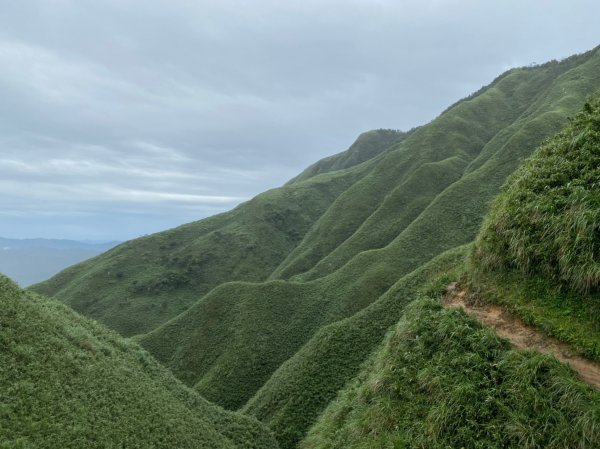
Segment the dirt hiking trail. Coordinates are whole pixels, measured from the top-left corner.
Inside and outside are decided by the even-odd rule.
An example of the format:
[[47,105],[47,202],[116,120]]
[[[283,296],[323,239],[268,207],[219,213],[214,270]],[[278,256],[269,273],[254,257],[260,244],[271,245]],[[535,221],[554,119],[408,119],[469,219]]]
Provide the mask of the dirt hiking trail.
[[580,379],[600,390],[600,366],[595,363],[576,354],[574,350],[567,344],[545,335],[533,327],[527,325],[497,305],[471,305],[466,300],[466,291],[458,289],[456,283],[452,283],[447,287],[444,305],[450,308],[461,308],[468,314],[476,318],[484,324],[494,329],[497,335],[508,340],[518,349],[530,349],[552,355],[559,360],[570,365],[579,375]]

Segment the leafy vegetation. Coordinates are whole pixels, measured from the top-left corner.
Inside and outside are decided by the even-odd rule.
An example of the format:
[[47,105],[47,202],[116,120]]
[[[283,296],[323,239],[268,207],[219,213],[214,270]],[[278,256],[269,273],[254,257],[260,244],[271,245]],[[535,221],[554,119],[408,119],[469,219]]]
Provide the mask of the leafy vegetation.
[[594,448],[600,440],[600,393],[577,380],[571,369],[548,356],[537,353],[511,350],[509,344],[460,310],[443,308],[437,299],[423,298],[411,304],[395,330],[388,336],[382,349],[371,358],[361,373],[327,409],[299,447],[304,449],[321,448],[403,448],[408,447],[445,448],[570,448]]
[[66,306],[32,293],[23,291],[5,277],[0,277],[0,389],[0,448],[42,448],[46,449],[130,447],[161,448],[273,448],[278,447],[267,429],[251,418],[224,410],[208,402],[176,380],[170,373],[137,345],[96,323],[78,315]]
[[584,104],[583,111],[578,113],[564,130],[540,147],[511,177],[496,200],[478,238],[474,256],[476,262],[493,269],[505,268],[518,270],[526,274],[540,274],[556,282],[561,282],[582,293],[599,290],[600,283],[600,94]]

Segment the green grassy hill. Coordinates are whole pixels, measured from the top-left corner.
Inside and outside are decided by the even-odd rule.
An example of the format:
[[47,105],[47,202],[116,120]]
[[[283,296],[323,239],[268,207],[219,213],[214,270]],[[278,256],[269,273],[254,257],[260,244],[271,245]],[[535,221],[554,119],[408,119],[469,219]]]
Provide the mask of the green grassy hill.
[[600,95],[584,104],[583,111],[577,114],[562,132],[539,148],[532,157],[515,172],[495,202],[478,238],[475,253],[476,261],[491,269],[513,269],[525,274],[538,274],[556,283],[562,283],[569,288],[584,293],[600,289],[600,197]]
[[291,358],[280,367],[241,411],[266,421],[276,435],[281,447],[295,447],[326,405],[335,399],[337,392],[356,375],[371,352],[379,346],[389,328],[398,322],[403,313],[404,307],[420,295],[439,290],[458,275],[455,268],[461,265],[468,247],[463,246],[445,252],[430,262],[398,280],[389,290],[376,301],[355,315],[323,327]]
[[71,267],[45,282],[31,287],[33,291],[54,297],[68,304],[81,313],[98,320],[126,336],[148,332],[182,312],[211,289],[225,282],[234,280],[259,281],[266,279],[277,266],[297,244],[308,230],[338,195],[355,182],[362,172],[355,171],[344,173],[335,173],[284,188],[270,190],[228,212],[170,230],[127,242],[93,259]]
[[482,300],[501,304],[527,322],[539,328],[549,335],[564,341],[589,358],[600,361],[600,215],[600,92],[583,105],[583,109],[570,120],[568,126],[557,135],[543,144],[510,178],[494,202],[478,236],[470,258],[468,284],[470,289]]
[[[407,213],[407,208],[387,206],[394,199],[395,184],[401,192],[406,182],[413,183],[414,191],[433,197],[409,224],[390,235],[387,245],[359,252],[337,270],[307,282],[295,277],[291,282],[273,281],[261,284],[233,283],[224,285],[212,291],[179,317],[141,337],[140,342],[187,383],[195,386],[206,397],[230,408],[237,408],[244,404],[284,361],[290,358],[323,326],[353,315],[375,301],[402,277],[448,249],[470,242],[476,235],[488,203],[498,191],[505,179],[544,138],[560,129],[569,114],[586,99],[584,94],[576,101],[554,93],[564,89],[574,70],[588,94],[600,86],[600,58],[594,54],[537,68],[514,70],[475,97],[458,104],[432,123],[417,130],[406,140],[387,151],[370,172],[341,195],[317,222],[298,247],[305,245],[316,228],[321,235],[322,248],[336,240],[335,226],[366,212],[361,204],[374,203],[376,198],[369,187],[378,186],[391,194],[381,196],[382,208],[388,211],[390,221],[399,220]],[[436,167],[435,176],[412,176],[420,163],[422,167]],[[386,234],[373,231],[377,223],[367,219],[365,236]],[[503,111],[513,118],[493,127]],[[256,416],[268,422],[275,411],[269,410]],[[523,91],[529,92],[530,105],[523,105]],[[465,142],[485,142],[477,149],[474,144],[465,148]],[[324,225],[334,227],[321,234]],[[428,194],[438,188],[438,195]],[[435,143],[435,150],[427,151]]]
[[85,448],[237,448],[277,448],[275,441],[266,428],[247,416],[226,411],[208,402],[176,380],[171,374],[136,344],[124,339],[101,325],[79,315],[58,302],[20,289],[5,277],[0,277],[0,418],[0,448],[33,448],[48,449]]
[[[449,108],[432,122],[405,134],[384,135],[380,145],[368,143],[379,134],[363,136],[367,160],[347,158],[354,150],[312,168],[280,189],[274,189],[227,213],[123,245],[101,257],[80,265],[36,287],[37,291],[49,293],[128,335],[147,332],[134,338],[180,379],[211,401],[256,417],[273,429],[281,447],[294,448],[343,386],[359,373],[362,364],[383,339],[386,329],[400,320],[406,304],[435,287],[428,285],[443,273],[455,273],[468,243],[474,241],[489,205],[507,178],[547,138],[558,132],[600,86],[600,52],[594,49],[588,53],[534,67],[512,69],[476,93]],[[187,259],[199,258],[205,262],[190,269]]]
[[[443,310],[439,297],[449,278],[462,278],[471,290],[475,300],[498,303],[543,331],[566,342],[590,358],[600,361],[600,333],[598,281],[600,227],[600,98],[600,93],[588,101],[560,133],[546,142],[511,176],[494,202],[474,245],[462,249],[470,256],[468,262],[454,261],[454,269],[440,266],[437,271],[444,274],[424,291],[427,284],[420,280],[421,289],[411,293],[415,300],[407,307],[398,325],[358,374],[329,405],[298,447],[305,449],[313,448],[466,447],[505,448],[597,448],[600,441],[600,392],[578,380],[573,371],[553,358],[533,352],[513,350],[490,330],[457,309]],[[351,348],[347,333],[336,346]],[[309,376],[301,366],[288,367]],[[293,430],[297,418],[284,426]],[[335,367],[342,365],[330,351]],[[352,342],[360,342],[362,338],[356,335]]]
[[578,381],[571,370],[551,357],[537,353],[511,350],[508,342],[500,339],[493,332],[457,309],[443,309],[438,299],[424,298],[414,302],[407,308],[401,321],[355,379],[326,410],[299,447],[305,449],[327,448],[362,449],[419,447],[426,448],[512,448],[533,449],[596,448],[600,439],[600,392]]
[[[339,195],[368,173],[372,167],[364,164],[351,170],[342,171],[376,156],[391,145],[404,139],[409,134],[391,130],[375,130],[362,134],[348,150],[318,163],[284,187],[266,192],[228,212],[163,232],[128,242],[90,261],[73,266],[47,281],[31,287],[35,291],[61,300],[87,316],[93,317],[126,336],[146,333],[184,311],[199,298],[216,286],[229,281],[261,281],[267,279]],[[328,173],[316,179],[309,179],[317,174]]]
[[[574,113],[597,86],[598,56],[591,53],[559,63],[550,63],[536,68],[514,69],[501,76],[476,95],[458,103],[432,122],[416,130],[382,156],[373,170],[338,197],[310,230],[302,241],[276,270],[273,277],[303,281],[315,279],[332,273],[362,251],[384,247],[407,228],[438,196],[443,190],[462,176],[476,176],[486,171],[492,178],[479,183],[469,194],[482,195],[490,199],[507,176],[542,140],[558,131],[564,124],[567,116]],[[478,227],[478,222],[470,221],[466,224]],[[499,166],[498,170],[489,168]]]

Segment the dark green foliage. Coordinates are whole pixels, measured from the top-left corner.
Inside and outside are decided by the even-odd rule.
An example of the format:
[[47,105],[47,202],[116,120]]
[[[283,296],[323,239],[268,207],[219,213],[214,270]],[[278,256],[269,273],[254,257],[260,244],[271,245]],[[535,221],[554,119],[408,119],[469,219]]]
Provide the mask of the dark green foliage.
[[0,447],[53,449],[108,448],[276,448],[276,443],[265,427],[248,417],[226,411],[208,402],[176,380],[170,373],[137,345],[120,337],[102,326],[78,315],[62,304],[21,290],[6,278],[0,275]]
[[365,367],[361,373],[328,408],[300,446],[304,449],[315,448],[369,448],[511,448],[532,449],[597,448],[600,441],[600,393],[577,381],[571,369],[546,355],[510,350],[508,342],[499,339],[493,332],[457,309],[444,310],[437,300],[421,299],[410,305],[395,331],[387,338],[384,346]]
[[600,285],[600,96],[585,103],[583,110],[574,117],[563,131],[540,147],[511,177],[496,200],[477,240],[474,256],[476,262],[493,269],[503,268],[515,269],[527,274],[541,274],[558,283],[563,282],[571,288],[583,293],[598,289]]

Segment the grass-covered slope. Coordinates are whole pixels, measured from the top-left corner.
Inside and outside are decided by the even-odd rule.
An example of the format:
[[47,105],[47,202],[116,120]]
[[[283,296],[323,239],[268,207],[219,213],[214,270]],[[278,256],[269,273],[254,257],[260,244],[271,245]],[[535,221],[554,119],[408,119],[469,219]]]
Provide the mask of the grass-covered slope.
[[[474,95],[454,105],[428,125],[418,128],[403,140],[361,164],[312,176],[271,192],[274,196],[304,188],[309,199],[313,190],[342,180],[346,183],[323,201],[321,209],[304,221],[303,234],[283,251],[277,252],[279,259],[272,265],[258,267],[264,277],[252,279],[223,275],[220,280],[254,281],[224,283],[211,290],[182,313],[137,340],[180,378],[209,399],[229,408],[242,408],[274,429],[282,447],[293,448],[342,385],[358,371],[358,367],[383,334],[383,329],[396,321],[403,307],[420,288],[411,282],[420,277],[420,268],[442,253],[474,240],[489,204],[506,179],[543,140],[559,131],[592,92],[600,87],[600,56],[597,50],[559,62],[553,62],[541,66],[511,70]],[[177,302],[190,301],[197,290],[177,289],[167,293]],[[226,214],[200,222],[204,226],[231,216]],[[102,276],[96,276],[97,297],[102,295]],[[156,277],[165,271],[159,264],[147,276]],[[211,269],[218,273],[223,262],[217,258]],[[221,251],[207,243],[203,251]],[[66,281],[60,288],[68,290],[74,284]],[[176,253],[176,249],[165,249],[165,257]],[[336,366],[329,365],[331,356],[335,354]],[[269,250],[257,246],[259,256]],[[123,267],[129,250],[121,254]],[[368,336],[360,336],[366,329],[374,329]],[[233,217],[236,224],[244,214]],[[265,216],[259,210],[256,221]],[[160,235],[147,240],[153,244]],[[81,287],[88,282],[81,277]],[[131,248],[140,248],[138,241]]]
[[[497,134],[470,164],[464,177],[441,194],[425,212],[389,245],[381,250],[362,253],[335,274],[324,279],[340,276],[353,265],[357,271],[347,272],[346,281],[357,285],[363,280],[372,287],[379,284],[368,274],[377,273],[381,276],[387,271],[398,273],[407,260],[421,263],[437,244],[458,245],[475,237],[486,209],[486,203],[493,198],[506,178],[518,165],[545,138],[560,130],[568,115],[574,114],[588,95],[599,85],[600,62],[597,55],[557,78],[515,122]],[[293,447],[299,434],[306,430],[302,423],[310,423],[331,398],[322,394],[323,387],[319,381],[319,371],[326,370],[331,373],[328,382],[344,379],[344,370],[327,369],[327,354],[352,361],[352,347],[347,347],[347,352],[331,343],[332,335],[318,333],[305,347],[281,368],[248,404],[247,410],[274,428],[283,447]],[[335,340],[353,339],[353,330],[349,327],[336,334]],[[283,369],[285,366],[303,366],[307,376],[296,377],[293,370]],[[325,347],[324,351],[304,349],[308,347],[317,348]],[[288,403],[284,398],[293,397]],[[365,295],[364,289],[358,297]],[[295,419],[302,414],[302,420]],[[369,325],[377,326],[374,321]]]
[[573,348],[589,358],[600,362],[600,221],[600,94],[595,94],[560,133],[546,142],[511,176],[495,201],[476,241],[471,255],[467,283],[473,295],[480,301],[496,303],[511,311],[528,324],[535,326],[547,334],[570,344]]
[[578,381],[571,369],[546,355],[511,350],[509,344],[495,336],[494,332],[456,309],[443,309],[439,301],[425,298],[411,304],[397,327],[359,375],[327,409],[299,447],[306,449],[329,448],[351,449],[402,448],[508,448],[537,449],[596,448],[600,439],[600,392]]
[[288,184],[305,180],[322,173],[330,172],[352,167],[375,157],[383,152],[395,144],[405,139],[409,133],[401,132],[396,130],[384,129],[378,129],[362,133],[350,147],[346,151],[330,156],[318,161],[307,168],[299,175],[290,180]]
[[[190,385],[195,385],[202,394],[228,407],[238,407],[251,397],[282,363],[292,357],[318,371],[328,363],[318,351],[296,353],[323,326],[351,316],[375,301],[401,278],[446,250],[469,242],[475,237],[487,206],[506,178],[543,139],[558,131],[589,93],[600,86],[600,59],[594,52],[562,63],[552,63],[541,67],[515,70],[501,78],[488,89],[449,110],[444,116],[415,132],[405,141],[382,154],[371,172],[343,193],[317,222],[301,244],[305,244],[313,230],[321,226],[332,209],[336,209],[338,224],[355,214],[364,214],[361,205],[369,202],[370,185],[385,184],[385,192],[401,187],[407,180],[403,173],[410,173],[403,161],[414,167],[436,167],[435,176],[408,177],[416,191],[431,192],[425,187],[440,182],[439,191],[403,229],[388,234],[389,240],[380,248],[359,252],[338,270],[308,282],[274,281],[262,284],[235,283],[223,285],[210,293],[179,317],[141,338],[141,343]],[[296,374],[285,369],[259,391],[247,411],[282,432],[302,408],[308,418],[295,428],[286,445],[290,447],[327,403],[328,396],[318,394],[322,387],[314,377],[291,378]],[[490,137],[491,117],[502,115],[495,107],[514,115]],[[390,222],[406,214],[406,208],[387,207]],[[427,145],[434,141],[433,135],[442,154],[427,151]],[[346,195],[362,186],[368,192],[356,191],[356,205]],[[470,144],[471,151],[465,151],[465,142],[477,139],[481,142],[480,148]],[[268,399],[289,397],[297,394],[294,403]],[[338,381],[347,375],[340,369]],[[330,244],[323,233],[323,246]],[[529,103],[523,107],[523,98],[529,98]],[[405,146],[412,140],[415,147]]]
[[[441,192],[458,178],[456,174],[473,173],[488,163],[502,166],[489,182],[491,189],[485,181],[476,187],[485,194],[494,187],[498,179],[503,181],[506,175],[545,138],[557,132],[563,125],[567,115],[573,113],[598,82],[598,57],[590,59],[595,53],[591,52],[559,63],[549,63],[539,67],[512,70],[501,76],[478,94],[458,103],[432,122],[415,130],[404,140],[378,158],[375,168],[337,198],[310,230],[302,241],[275,271],[274,276],[304,281],[318,278],[334,272],[362,251],[384,247],[418,217]],[[453,168],[457,170],[450,176],[446,173]],[[503,154],[504,160],[499,161],[498,154]],[[479,195],[476,190],[469,193]],[[576,78],[570,79],[568,73]]]
[[307,231],[337,196],[357,179],[361,172],[346,172],[331,174],[264,193],[228,212],[167,231],[127,242],[100,256],[72,267],[45,282],[32,287],[34,291],[55,297],[87,316],[93,317],[126,336],[147,332],[187,309],[194,301],[221,283],[234,280],[257,281],[264,280],[296,245]]
[[468,247],[464,246],[446,252],[401,279],[375,302],[355,315],[321,328],[295,356],[284,363],[246,405],[241,411],[265,420],[276,435],[281,447],[294,447],[327,404],[335,398],[338,391],[358,373],[361,366],[370,353],[380,344],[387,330],[399,320],[406,305],[422,294],[439,290],[458,275],[454,269],[462,264]]
[[124,339],[101,325],[79,315],[60,303],[22,290],[6,278],[0,276],[0,448],[77,449],[84,448],[229,448],[276,448],[276,443],[266,428],[251,418],[224,410],[208,402],[182,384],[137,345]]
[[585,293],[600,289],[600,94],[584,105],[584,109],[574,117],[563,131],[540,147],[512,176],[495,202],[478,238],[474,255],[478,262],[492,269],[514,269],[526,274],[538,274],[546,277],[557,283],[562,282],[572,289]]

